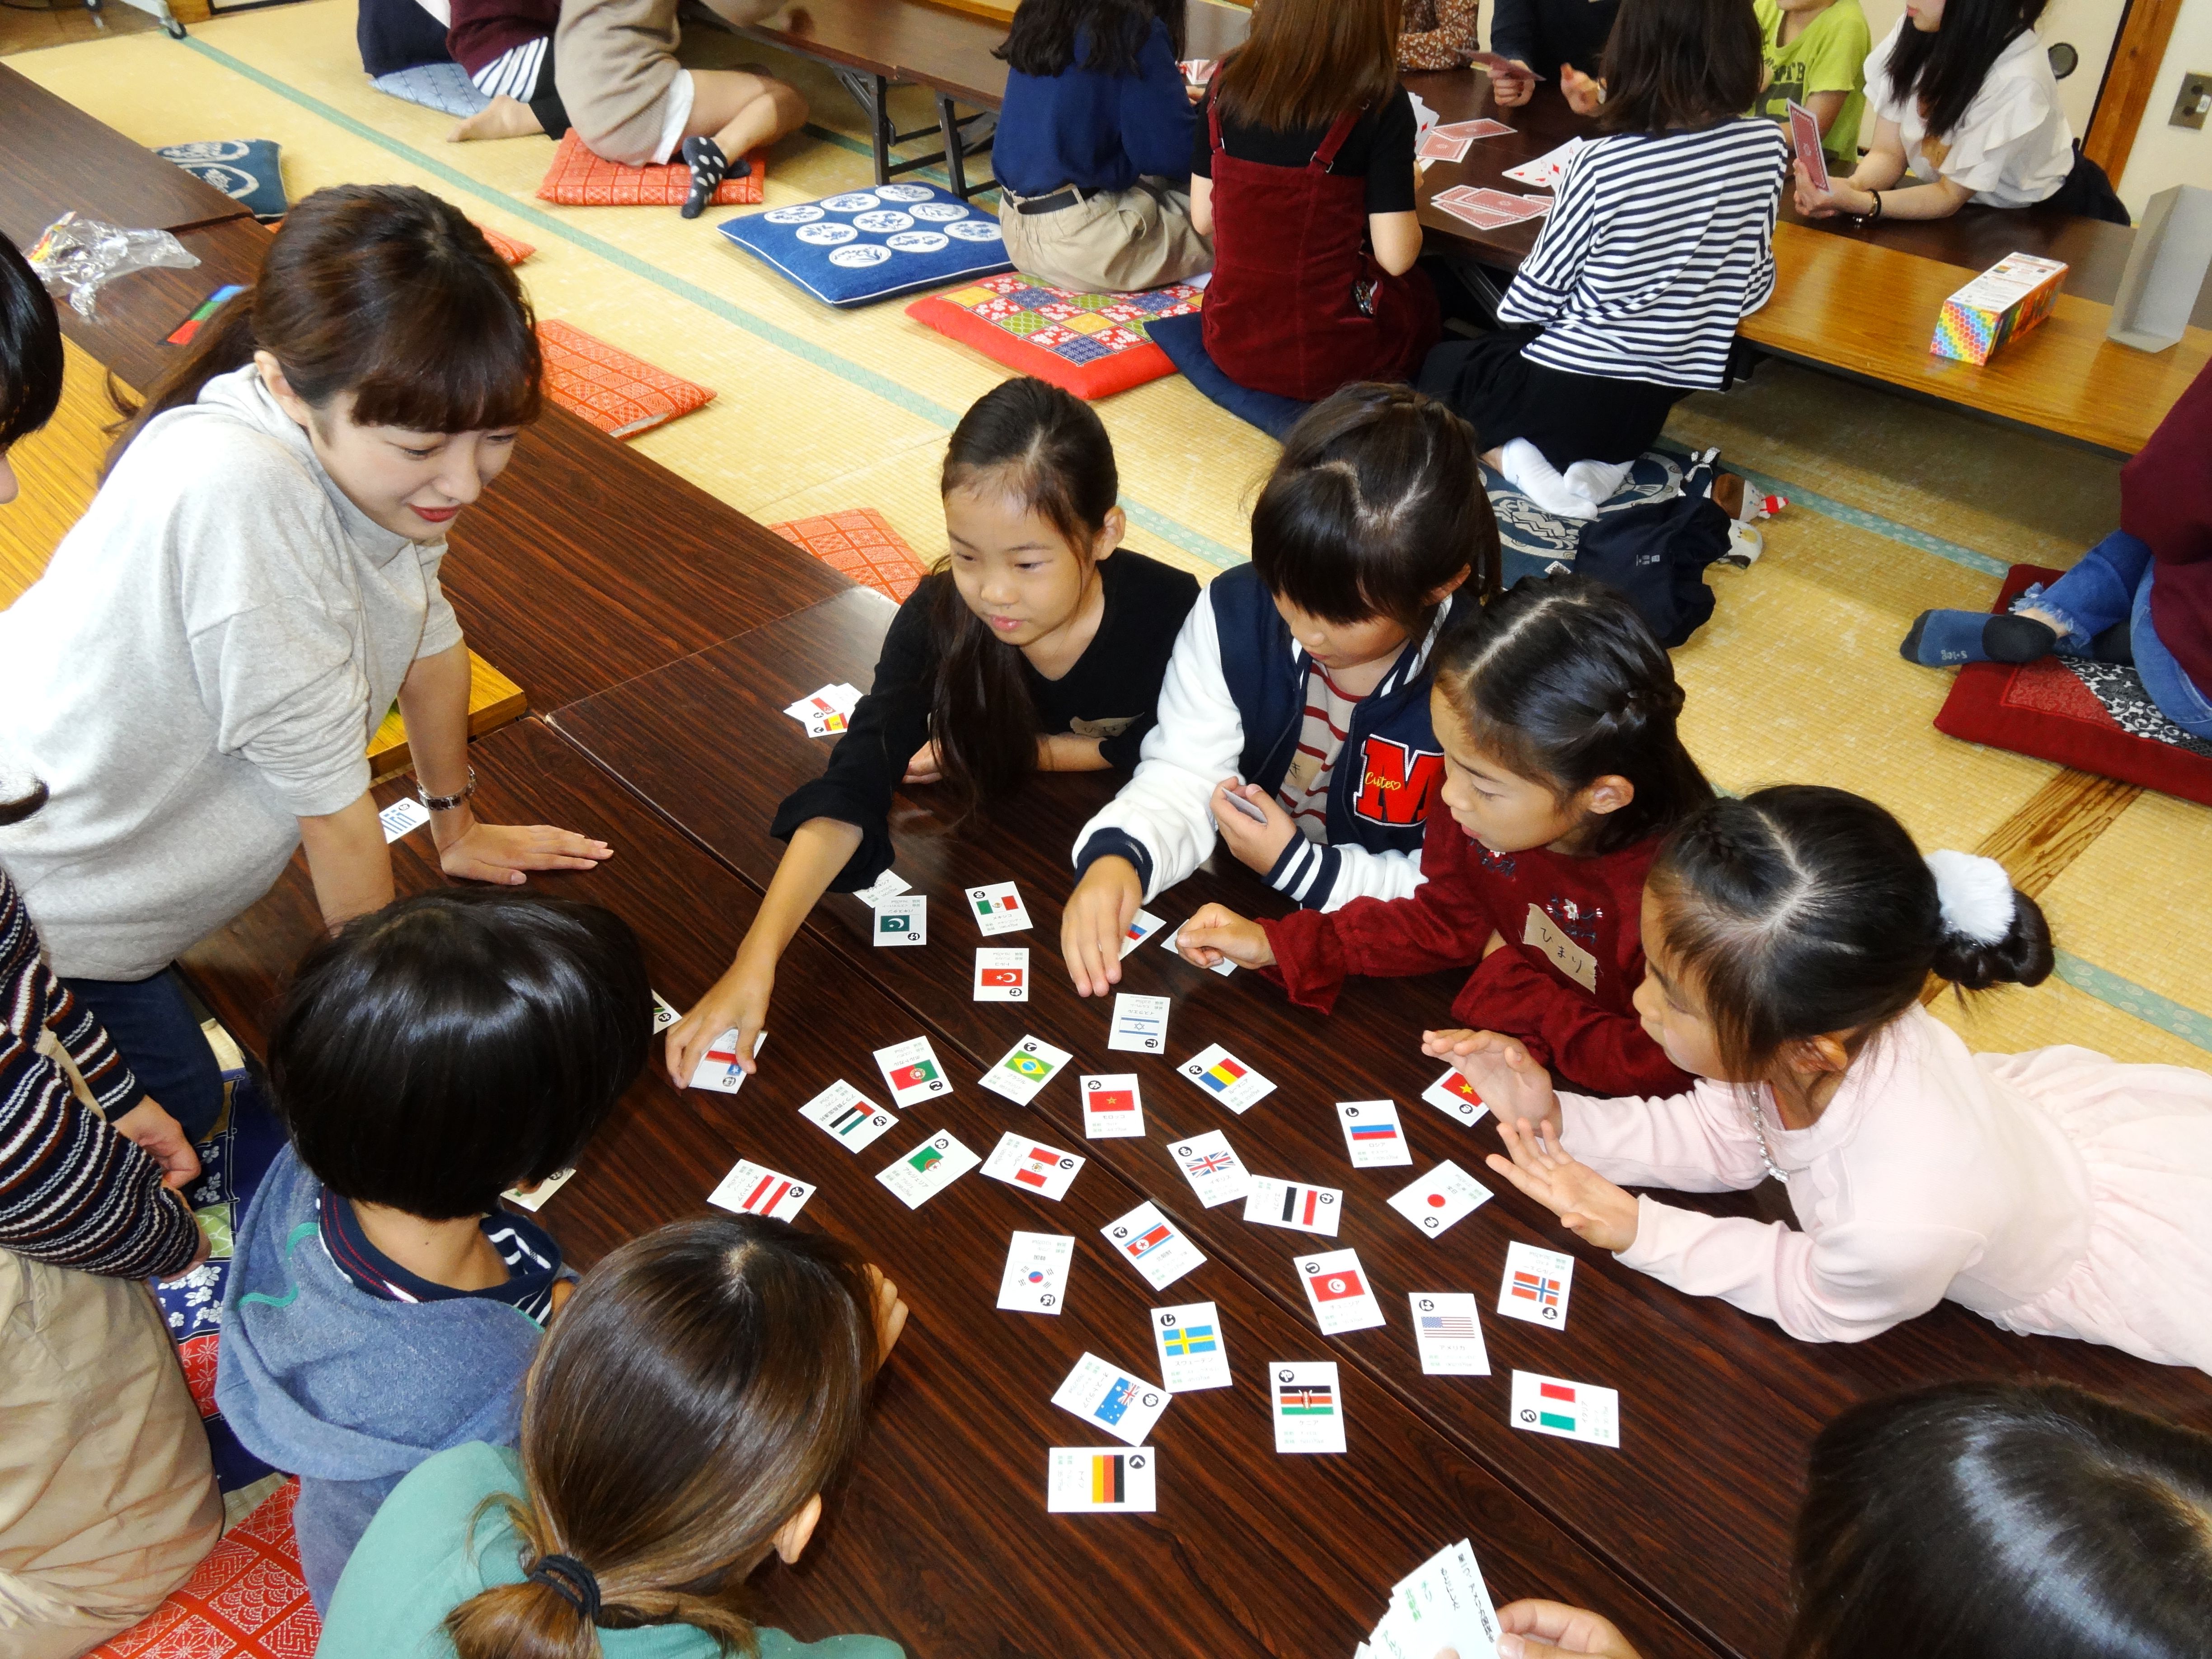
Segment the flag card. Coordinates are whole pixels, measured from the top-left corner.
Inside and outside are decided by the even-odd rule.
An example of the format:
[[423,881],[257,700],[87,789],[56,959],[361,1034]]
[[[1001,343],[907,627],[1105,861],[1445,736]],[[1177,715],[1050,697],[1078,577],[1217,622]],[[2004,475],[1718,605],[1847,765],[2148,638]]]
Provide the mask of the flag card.
[[866,888],[856,890],[853,895],[872,908],[884,900],[910,891],[910,884],[890,870],[887,869]]
[[1050,1402],[1133,1446],[1141,1445],[1173,1398],[1170,1393],[1085,1351]]
[[878,1173],[877,1179],[891,1190],[910,1209],[917,1209],[928,1199],[981,1163],[977,1156],[948,1132],[933,1135],[914,1152],[897,1159]]
[[1084,1130],[1087,1139],[1143,1137],[1145,1130],[1139,1079],[1135,1074],[1084,1075],[1079,1081],[1084,1113]]
[[[738,1053],[739,1033],[734,1026],[724,1031],[709,1048],[695,1067],[689,1086],[734,1095],[742,1088],[747,1075],[739,1060]],[[768,1037],[764,1030],[757,1034],[751,1048],[756,1057]]]
[[1494,1659],[1499,1631],[1494,1610],[1468,1541],[1462,1540],[1423,1563],[1393,1589],[1390,1609],[1371,1635],[1376,1659],[1430,1659],[1440,1650],[1451,1650],[1465,1659]]
[[1158,1054],[1164,1051],[1164,1040],[1171,1004],[1168,997],[1116,993],[1107,1049]]
[[1098,1448],[1051,1448],[1048,1452],[1048,1510],[1050,1513],[1155,1512],[1158,1449],[1140,1446],[1128,1450]]
[[1035,1193],[1048,1200],[1060,1200],[1085,1161],[1085,1158],[1042,1143],[1031,1137],[1008,1131],[981,1167],[982,1175]]
[[1151,1310],[1151,1314],[1164,1384],[1176,1394],[1232,1386],[1224,1336],[1216,1304],[1210,1301]]
[[1792,100],[1787,101],[1787,114],[1797,161],[1804,165],[1811,187],[1817,191],[1826,191],[1831,187],[1819,122],[1814,113]]
[[1425,1091],[1421,1097],[1464,1127],[1470,1127],[1487,1113],[1487,1107],[1468,1079],[1455,1068],[1448,1071]]
[[1025,1036],[980,1079],[982,1087],[1026,1107],[1046,1084],[1072,1060],[1071,1054],[1032,1036]]
[[1304,1231],[1332,1237],[1337,1235],[1343,1206],[1340,1191],[1270,1177],[1252,1176],[1243,1218],[1246,1221]]
[[874,1051],[874,1056],[896,1109],[907,1109],[923,1101],[951,1093],[951,1086],[926,1036]]
[[1269,1366],[1276,1448],[1279,1454],[1343,1453],[1346,1450],[1338,1367],[1334,1362],[1279,1362]]
[[1132,1263],[1137,1272],[1156,1290],[1162,1290],[1206,1261],[1206,1258],[1182,1232],[1149,1200],[1100,1230],[1111,1246]]
[[966,897],[982,934],[989,938],[1006,932],[1028,930],[1032,924],[1030,913],[1020,898],[1015,884],[1012,880],[969,888]]
[[674,1025],[680,1018],[679,1012],[656,991],[652,993],[653,1006],[652,1029],[653,1035],[660,1034]]
[[908,893],[885,898],[873,907],[872,932],[873,944],[879,947],[920,946],[927,943],[927,896]]
[[[1237,964],[1224,957],[1209,965],[1207,970],[1225,978],[1236,971]],[[1178,925],[1162,942],[1164,948],[1180,956],[1180,934],[1187,922]]]
[[1510,1419],[1515,1427],[1533,1432],[1565,1437],[1613,1449],[1620,1448],[1619,1396],[1616,1390],[1516,1370],[1512,1373]]
[[1409,1145],[1403,1131],[1395,1103],[1389,1098],[1337,1103],[1336,1109],[1346,1139],[1350,1162],[1354,1169],[1408,1165],[1413,1161]]
[[856,1153],[896,1126],[896,1119],[841,1079],[799,1109],[799,1115],[827,1133],[848,1152]]
[[1540,157],[1515,167],[1504,170],[1502,176],[1541,191],[1556,191],[1571,161],[1583,147],[1585,141],[1577,137]]
[[1354,1249],[1348,1249],[1297,1259],[1297,1267],[1321,1331],[1329,1336],[1382,1325],[1387,1320]]
[[812,1192],[808,1185],[749,1160],[741,1160],[708,1195],[708,1203],[735,1212],[751,1213],[785,1222],[795,1218]]
[[1489,1376],[1490,1366],[1480,1324],[1476,1299],[1471,1292],[1411,1292],[1409,1297],[1419,1355],[1424,1374],[1449,1376]]
[[1390,1196],[1386,1201],[1425,1234],[1437,1237],[1494,1195],[1451,1160],[1443,1160],[1419,1180]]
[[1416,161],[1440,161],[1455,163],[1462,161],[1471,147],[1472,140],[1465,137],[1446,134],[1432,128],[1417,149]]
[[844,682],[825,686],[795,701],[783,711],[805,726],[810,738],[841,734],[848,726],[849,719],[862,695],[855,688]]
[[1497,1310],[1499,1315],[1562,1330],[1566,1322],[1574,1260],[1571,1255],[1515,1241],[1509,1244]]
[[571,1167],[558,1170],[534,1187],[528,1188],[511,1188],[501,1194],[504,1198],[534,1213],[572,1178],[576,1170]]
[[975,953],[973,998],[975,1001],[1023,1001],[1028,1000],[1030,951],[1026,948],[979,948]]
[[1120,949],[1120,957],[1124,958],[1165,924],[1162,919],[1140,908],[1125,932]]
[[996,1305],[999,1310],[1057,1316],[1064,1304],[1074,1243],[1072,1236],[1015,1231],[1012,1236],[1007,1262],[1003,1274]]
[[1510,136],[1516,130],[1492,118],[1484,118],[1441,125],[1432,130],[1432,133],[1449,137],[1480,140],[1500,136]]
[[1170,1150],[1202,1206],[1208,1208],[1248,1196],[1251,1176],[1222,1131],[1212,1131],[1173,1146]]
[[428,824],[430,819],[429,809],[417,797],[410,795],[398,799],[379,811],[378,817],[382,828],[385,842],[389,844]]
[[1240,1115],[1275,1091],[1276,1085],[1217,1043],[1211,1045],[1182,1064],[1181,1073],[1231,1111]]

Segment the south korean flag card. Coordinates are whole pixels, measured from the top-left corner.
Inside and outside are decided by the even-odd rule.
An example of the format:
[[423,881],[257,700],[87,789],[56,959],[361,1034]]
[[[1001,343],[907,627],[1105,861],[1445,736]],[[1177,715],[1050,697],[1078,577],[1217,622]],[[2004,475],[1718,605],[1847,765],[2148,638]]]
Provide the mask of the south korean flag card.
[[1476,1299],[1471,1292],[1410,1292],[1409,1300],[1422,1371],[1426,1375],[1489,1376],[1490,1366],[1480,1324]]
[[1145,1127],[1139,1079],[1135,1074],[1085,1075],[1079,1079],[1085,1138],[1093,1139],[1143,1137]]
[[1000,1310],[1057,1316],[1064,1304],[1074,1243],[1071,1236],[1019,1231],[1012,1233],[996,1306]]
[[1032,926],[1030,915],[1019,896],[1015,883],[1009,881],[972,887],[966,890],[966,899],[983,935],[989,938],[1010,931],[1027,930]]
[[[1237,963],[1224,957],[1209,965],[1207,970],[1224,978],[1237,970]],[[1162,941],[1162,947],[1180,956],[1179,940],[1183,924],[1178,924],[1175,930]]]
[[978,1166],[981,1158],[949,1133],[939,1133],[878,1173],[877,1178],[910,1209],[915,1209],[963,1175]]
[[1449,1159],[1439,1163],[1424,1176],[1389,1197],[1387,1202],[1419,1231],[1433,1237],[1440,1235],[1493,1196],[1492,1193]]
[[1232,1382],[1221,1322],[1215,1304],[1205,1302],[1152,1310],[1151,1316],[1164,1382],[1171,1391],[1178,1394],[1231,1386]]
[[1180,1073],[1230,1111],[1240,1115],[1275,1091],[1276,1085],[1230,1054],[1222,1045],[1213,1043],[1182,1065]]
[[982,1087],[1023,1106],[1028,1106],[1046,1084],[1072,1060],[1071,1054],[1031,1036],[1025,1036],[980,1079]]
[[1246,1221],[1287,1228],[1334,1237],[1338,1231],[1343,1206],[1341,1191],[1270,1177],[1252,1176],[1243,1218]]
[[1117,993],[1107,1046],[1111,1050],[1156,1054],[1163,1053],[1171,1002],[1168,997]]
[[1133,1446],[1142,1444],[1172,1399],[1172,1394],[1086,1351],[1052,1399],[1053,1404]]
[[1153,1513],[1157,1504],[1157,1448],[1140,1447],[1128,1450],[1099,1448],[1051,1448],[1048,1452],[1048,1510],[1049,1513]]
[[811,1193],[810,1186],[746,1159],[738,1164],[708,1195],[708,1203],[736,1212],[750,1213],[787,1222],[795,1218]]
[[1033,1138],[1008,1132],[981,1168],[982,1175],[1020,1188],[1055,1202],[1062,1198],[1085,1161],[1085,1158],[1042,1143]]
[[1423,1092],[1422,1100],[1434,1106],[1463,1127],[1470,1127],[1486,1115],[1488,1109],[1470,1082],[1456,1069],[1450,1070]]
[[[726,1030],[713,1042],[695,1067],[688,1086],[734,1095],[743,1087],[747,1075],[738,1058],[739,1032],[734,1026]],[[751,1051],[757,1057],[768,1036],[764,1030],[757,1035]]]
[[656,991],[652,993],[653,1006],[652,1030],[654,1035],[659,1035],[673,1026],[680,1018],[679,1012]]
[[1120,949],[1120,955],[1123,959],[1164,925],[1162,919],[1140,908],[1125,931]]
[[1125,1258],[1154,1290],[1163,1290],[1206,1261],[1194,1243],[1149,1200],[1100,1230],[1112,1248]]
[[842,1079],[822,1091],[799,1109],[799,1115],[827,1133],[849,1152],[858,1152],[896,1125],[896,1119]]
[[1346,1138],[1350,1162],[1354,1169],[1412,1164],[1413,1158],[1395,1101],[1382,1099],[1337,1103],[1336,1109]]
[[1208,1208],[1248,1196],[1252,1178],[1222,1131],[1213,1131],[1174,1145],[1170,1151],[1202,1206]]
[[1029,1000],[1030,951],[1025,948],[981,948],[975,951],[973,999],[974,1002],[1023,1001]]
[[926,945],[927,933],[927,896],[911,893],[884,898],[872,908],[872,943],[881,948]]
[[1331,1335],[1383,1325],[1386,1318],[1354,1250],[1347,1249],[1296,1259],[1296,1267],[1322,1333]]
[[1346,1449],[1338,1365],[1333,1362],[1279,1362],[1270,1366],[1271,1405],[1275,1432],[1275,1448],[1279,1454],[1342,1454]]
[[1566,1255],[1516,1241],[1509,1244],[1497,1310],[1499,1315],[1557,1329],[1565,1329],[1575,1259]]
[[896,1109],[908,1109],[924,1101],[951,1094],[952,1088],[926,1036],[876,1050],[873,1054]]
[[1512,1374],[1509,1420],[1516,1428],[1614,1449],[1620,1446],[1619,1395],[1615,1390],[1516,1370]]

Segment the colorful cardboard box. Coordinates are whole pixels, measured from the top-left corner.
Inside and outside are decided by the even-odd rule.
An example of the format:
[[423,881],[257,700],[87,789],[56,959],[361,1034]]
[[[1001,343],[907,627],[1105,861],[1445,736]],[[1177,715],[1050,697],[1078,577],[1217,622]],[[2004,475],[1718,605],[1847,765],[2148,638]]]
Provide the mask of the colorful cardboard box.
[[2031,329],[2050,313],[2068,268],[2064,263],[2015,252],[1948,298],[1938,319],[1930,354],[1982,366],[2008,339]]

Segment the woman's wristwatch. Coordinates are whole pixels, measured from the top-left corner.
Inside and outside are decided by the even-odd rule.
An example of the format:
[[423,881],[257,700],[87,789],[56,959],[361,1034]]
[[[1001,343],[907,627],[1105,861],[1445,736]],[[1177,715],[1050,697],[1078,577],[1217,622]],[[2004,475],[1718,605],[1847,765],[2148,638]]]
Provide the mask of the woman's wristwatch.
[[418,782],[417,793],[422,804],[433,812],[451,811],[463,805],[477,793],[477,781],[471,765],[467,769],[467,781],[465,788],[457,793],[441,796],[432,796]]

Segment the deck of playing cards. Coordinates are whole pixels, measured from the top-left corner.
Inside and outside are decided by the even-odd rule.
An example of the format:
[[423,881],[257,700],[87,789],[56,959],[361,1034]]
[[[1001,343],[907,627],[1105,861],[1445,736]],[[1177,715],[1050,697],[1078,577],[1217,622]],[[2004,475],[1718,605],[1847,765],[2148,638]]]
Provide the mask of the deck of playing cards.
[[1277,1085],[1233,1056],[1218,1043],[1208,1046],[1180,1066],[1181,1073],[1235,1114],[1242,1115],[1273,1091]]
[[1277,1362],[1269,1367],[1276,1449],[1279,1454],[1344,1453],[1346,1449],[1338,1367],[1334,1362]]
[[1420,1231],[1432,1237],[1438,1236],[1494,1195],[1450,1160],[1443,1160],[1419,1180],[1390,1196],[1386,1201]]
[[896,1109],[903,1110],[926,1100],[950,1094],[952,1088],[926,1036],[874,1051],[874,1056]]
[[1463,1540],[1431,1558],[1394,1587],[1389,1611],[1369,1638],[1376,1659],[1430,1659],[1439,1651],[1450,1649],[1464,1659],[1494,1659],[1499,1632],[1497,1618],[1468,1540]]
[[840,683],[826,686],[794,702],[783,711],[805,726],[810,737],[823,737],[843,732],[862,694],[848,684]]
[[1026,1107],[1051,1078],[1071,1061],[1072,1054],[1039,1039],[1026,1036],[980,1079],[982,1087]]
[[1133,1446],[1142,1443],[1173,1398],[1170,1393],[1085,1351],[1050,1402]]
[[996,1306],[1000,1310],[1057,1316],[1064,1304],[1067,1278],[1073,1258],[1074,1241],[1071,1236],[1018,1231],[1012,1233]]
[[1343,1209],[1341,1191],[1255,1175],[1250,1181],[1243,1220],[1297,1230],[1334,1237],[1337,1233]]
[[1028,1000],[1030,951],[1025,948],[985,948],[977,949],[975,955],[973,1001],[1020,1001]]
[[1152,1310],[1152,1318],[1164,1382],[1172,1392],[1182,1393],[1231,1386],[1232,1382],[1222,1328],[1216,1305],[1212,1301]]
[[1615,1449],[1620,1447],[1619,1395],[1614,1390],[1517,1370],[1512,1373],[1510,1420],[1516,1428]]
[[1062,1198],[1086,1159],[1012,1132],[1006,1133],[981,1168],[983,1176],[1030,1190],[1055,1202]]
[[1439,161],[1456,163],[1463,159],[1471,147],[1472,140],[1463,136],[1454,136],[1432,129],[1417,148],[1416,161]]
[[1009,931],[1026,930],[1031,927],[1030,915],[1022,902],[1015,884],[1012,880],[969,888],[966,896],[981,933],[988,938]]
[[1548,197],[1522,196],[1492,189],[1456,185],[1431,196],[1430,204],[1481,230],[1496,230],[1548,213],[1553,203]]
[[799,1109],[800,1115],[817,1125],[851,1152],[857,1152],[895,1126],[897,1120],[841,1079]]
[[[738,1058],[738,1029],[732,1027],[724,1031],[708,1049],[696,1066],[688,1086],[735,1095],[743,1086],[747,1075]],[[765,1030],[757,1035],[751,1050],[757,1057],[768,1036]]]
[[1474,1296],[1465,1292],[1412,1292],[1409,1297],[1419,1360],[1424,1374],[1487,1376],[1491,1371],[1482,1334]]
[[1572,1256],[1515,1241],[1509,1244],[1497,1310],[1500,1315],[1562,1330],[1566,1321],[1574,1262]]
[[981,1162],[977,1155],[951,1134],[941,1133],[930,1138],[922,1146],[878,1173],[877,1178],[910,1209],[918,1209],[922,1204]]
[[1181,1231],[1160,1212],[1156,1204],[1148,1201],[1100,1230],[1109,1242],[1155,1290],[1163,1289],[1206,1261],[1206,1258]]
[[872,915],[872,943],[878,946],[916,946],[927,944],[927,902],[925,896],[908,893],[884,898],[874,906]]
[[1135,1074],[1084,1075],[1079,1081],[1085,1116],[1084,1129],[1087,1139],[1143,1137],[1145,1129],[1139,1080]]
[[1172,1001],[1167,997],[1117,992],[1107,1045],[1108,1049],[1158,1054],[1164,1051],[1164,1038]]
[[1814,114],[1794,100],[1787,100],[1786,108],[1796,160],[1804,165],[1810,186],[1816,191],[1826,191],[1831,187],[1820,125]]
[[1249,1196],[1251,1177],[1222,1131],[1214,1131],[1175,1145],[1170,1150],[1202,1206],[1208,1208]]
[[782,1221],[791,1220],[798,1214],[811,1194],[811,1188],[750,1160],[741,1160],[708,1195],[708,1203],[736,1212],[752,1213]]
[[1385,1324],[1385,1316],[1354,1250],[1349,1249],[1297,1258],[1295,1264],[1319,1327],[1324,1334],[1334,1335]]
[[1389,1098],[1360,1102],[1338,1103],[1336,1109],[1346,1139],[1350,1163],[1354,1169],[1406,1165],[1413,1162],[1410,1148],[1402,1130],[1396,1105]]
[[1455,1068],[1448,1071],[1425,1091],[1421,1097],[1465,1127],[1474,1125],[1488,1109],[1468,1079]]
[[1048,1511],[1053,1513],[1154,1513],[1157,1499],[1157,1448],[1139,1447],[1128,1450],[1098,1448],[1050,1448],[1048,1473]]

